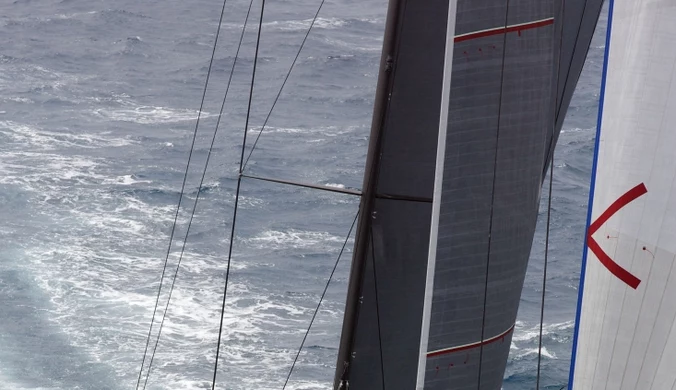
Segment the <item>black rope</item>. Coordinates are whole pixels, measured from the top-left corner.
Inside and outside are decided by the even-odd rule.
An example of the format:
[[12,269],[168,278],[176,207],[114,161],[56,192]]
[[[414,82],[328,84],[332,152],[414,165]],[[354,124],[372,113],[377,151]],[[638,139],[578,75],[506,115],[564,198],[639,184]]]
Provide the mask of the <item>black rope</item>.
[[[493,171],[491,200],[487,250],[487,259],[485,281],[481,332],[479,358],[478,383],[477,389],[481,389],[481,377],[483,352],[485,332],[486,312],[489,276],[492,233],[494,210],[495,192],[497,172],[501,113],[504,84],[505,62],[507,47],[506,43],[507,39],[507,31],[503,35],[503,48],[501,70],[498,113],[497,118],[498,120],[496,132],[496,139]],[[505,20],[504,24],[506,28],[508,24],[509,6],[510,1],[506,0]]]
[[318,17],[320,11],[326,0],[322,0],[303,39],[301,44],[291,65],[277,94],[262,126],[243,165],[242,170],[245,168],[261,136],[280,97],[284,87],[291,73],[313,27]]
[[[540,379],[542,355],[543,338],[544,316],[545,303],[549,244],[553,190],[554,158],[554,152],[553,145],[557,122],[556,115],[554,115],[552,126],[551,140],[552,144],[546,152],[548,155],[545,161],[546,163],[551,155],[549,178],[548,199],[546,226],[545,245],[541,302],[540,315],[540,324],[538,346],[538,358],[536,380],[536,390],[538,390],[540,385]],[[565,11],[565,0],[561,0],[561,29],[559,39],[559,51],[557,57],[556,90],[555,88],[554,111],[558,110],[558,92],[560,84],[560,80],[561,58],[563,42],[563,30]]]
[[215,128],[205,162],[201,178],[187,227],[181,250],[174,274],[165,309],[163,313],[155,343],[149,364],[147,373],[143,388],[145,389],[149,378],[152,366],[161,335],[166,316],[170,303],[181,262],[183,258],[189,234],[205,179],[206,174],[218,131],[229,90],[237,61],[243,40],[253,1],[251,0],[245,19],[238,45],[231,69],[224,96]]
[[244,128],[237,184],[236,190],[232,224],[231,229],[225,280],[224,286],[219,328],[213,375],[212,390],[215,390],[218,364],[223,328],[225,308],[232,255],[236,221],[241,184],[244,155],[246,145],[247,133],[251,110],[257,63],[259,50],[265,4],[265,0],[262,0],[259,21],[252,74],[249,92],[248,104],[245,124]]
[[370,231],[371,250],[373,269],[374,285],[374,289],[375,293],[374,295],[376,307],[376,316],[378,333],[379,351],[380,357],[381,377],[382,389],[385,390],[386,388],[385,384],[384,365],[381,331],[380,315],[378,295],[378,288],[377,279],[376,264],[375,247],[373,235],[373,228],[371,224]]
[[541,366],[542,349],[543,339],[544,310],[545,306],[546,287],[548,256],[550,231],[551,209],[552,197],[553,179],[554,153],[551,154],[552,159],[550,166],[549,194],[548,201],[545,244],[544,263],[543,272],[542,295],[541,299],[540,322],[538,352],[537,374],[536,379],[536,390],[539,389]]
[[338,255],[320,298],[304,336],[298,350],[287,376],[284,384],[282,390],[285,389],[289,381],[303,347],[317,314],[318,314],[320,306],[324,298],[329,286],[346,246],[358,218],[359,212],[357,212]]
[[163,267],[152,317],[147,338],[141,365],[136,386],[137,390],[140,383],[151,337],[154,321],[159,303],[163,282],[167,266],[178,218],[180,207],[186,184],[192,155],[194,148],[196,137],[203,108],[208,84],[216,50],[219,35],[224,14],[225,7],[227,0],[224,0],[222,7],[218,26],[213,47],[202,96],[192,140],[185,172],[181,187],[178,203],[170,235],[169,244]]

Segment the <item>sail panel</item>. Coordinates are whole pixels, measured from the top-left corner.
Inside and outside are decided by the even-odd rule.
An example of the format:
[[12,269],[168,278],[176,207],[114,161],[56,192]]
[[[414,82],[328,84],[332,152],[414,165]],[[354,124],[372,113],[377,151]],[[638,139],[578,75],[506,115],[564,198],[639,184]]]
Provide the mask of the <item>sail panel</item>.
[[431,200],[433,188],[440,106],[448,0],[420,1],[405,0],[403,8],[397,51],[393,60],[394,81],[383,133],[383,146],[381,151],[378,181],[378,194],[385,194],[425,198]]
[[[391,0],[385,42],[362,203],[335,384],[336,388],[399,389],[423,388],[428,389],[495,389],[501,385],[536,220],[541,185],[551,144],[558,131],[553,122],[559,100],[555,46],[561,41],[560,0],[435,0],[423,2]],[[450,2],[458,8],[454,19],[452,52],[444,53]],[[437,156],[440,112],[447,111],[445,153]],[[443,95],[444,106],[441,110],[444,61],[451,61],[450,90]],[[433,189],[437,157],[444,163],[437,189]],[[430,271],[426,269],[430,244],[437,253]],[[416,367],[421,365],[424,384],[416,381]],[[575,35],[573,48],[590,37]],[[432,198],[435,190],[439,193],[433,217]],[[418,348],[428,356],[416,363]],[[427,295],[431,295],[426,312],[422,309]],[[429,325],[428,334],[423,333],[422,322]],[[433,282],[425,293],[426,279]],[[430,238],[437,238],[432,244],[423,241]]]
[[495,389],[501,386],[536,221],[548,133],[553,134],[554,82],[555,7],[553,1],[472,1],[458,1],[458,8],[440,210],[435,273],[427,358],[425,389]]
[[[401,0],[393,52],[383,54],[387,57],[382,72],[390,73],[392,80],[380,136],[381,146],[373,166],[365,170],[377,169],[373,208],[368,226],[362,223],[363,234],[374,235],[367,243],[363,280],[350,282],[361,284],[354,341],[349,354],[349,372],[346,377],[352,389],[366,389],[409,390],[415,387],[420,336],[431,216],[433,188],[443,72],[448,0],[415,1]],[[339,362],[338,376],[342,376],[343,362]],[[377,280],[372,276],[375,263]]]
[[429,343],[429,333],[431,318],[431,310],[434,293],[434,275],[436,268],[436,263],[440,205],[439,201],[442,193],[443,175],[447,130],[449,117],[449,105],[453,58],[455,27],[457,8],[457,0],[449,1],[447,26],[441,100],[441,109],[439,121],[439,131],[437,144],[431,224],[427,266],[425,278],[425,285],[421,331],[417,365],[416,390],[424,389],[426,372],[427,354]]
[[372,245],[368,254],[363,283],[364,287],[350,375],[350,388],[363,389],[414,389],[418,357],[414,352],[418,347],[424,285],[421,281],[425,279],[424,255],[420,250],[426,250],[429,239],[429,222],[431,218],[431,203],[407,202],[385,199],[376,199],[377,216],[373,221],[370,240]]
[[562,30],[562,40],[557,44],[560,51],[560,62],[557,57],[558,74],[557,87],[558,91],[557,95],[556,128],[553,139],[548,141],[551,146],[547,158],[551,160],[551,155],[563,125],[564,119],[585,62],[588,51],[603,4],[603,0],[565,0],[559,5],[564,8],[559,14],[559,19],[563,22],[558,24]]
[[676,51],[673,46],[676,35],[676,4],[667,0],[640,2],[625,0],[614,0],[611,4],[613,22],[609,42],[605,85],[592,212],[592,223],[589,228],[586,270],[575,361],[573,388],[642,389],[672,389],[676,381],[676,299],[676,239],[676,161],[673,157],[676,141],[673,125],[676,121],[676,86],[671,81],[676,74]]

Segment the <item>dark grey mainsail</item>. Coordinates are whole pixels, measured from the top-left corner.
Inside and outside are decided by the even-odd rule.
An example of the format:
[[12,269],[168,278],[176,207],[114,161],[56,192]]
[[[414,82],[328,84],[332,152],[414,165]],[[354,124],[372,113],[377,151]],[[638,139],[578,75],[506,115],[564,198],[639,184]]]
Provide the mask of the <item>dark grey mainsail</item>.
[[558,28],[562,30],[562,37],[555,57],[558,69],[558,77],[555,81],[558,88],[556,104],[556,131],[548,136],[549,149],[545,161],[551,160],[551,152],[553,151],[561,129],[571,100],[584,65],[592,38],[603,4],[604,0],[561,0],[564,9],[560,14]]
[[[582,10],[575,20],[589,21],[583,29],[561,29],[567,10],[560,9],[563,0],[391,0],[389,11],[354,256],[334,388],[369,389],[500,389],[536,222],[541,182],[561,123],[553,118],[565,111],[582,66],[599,10],[594,7],[583,8],[584,0],[566,0],[574,10]],[[428,272],[428,252],[433,255]],[[567,76],[559,82],[559,73]]]
[[554,62],[556,40],[554,0],[526,0],[516,1],[472,0],[458,2],[453,63],[444,156],[432,301],[430,311],[424,389],[447,389],[450,383],[456,389],[500,389],[505,368],[536,222],[548,134],[553,134]]
[[412,1],[390,0],[374,114],[359,223],[337,368],[335,385],[338,389],[342,381],[349,382],[350,389],[413,389],[415,382],[419,343],[432,204],[445,43],[448,0]]

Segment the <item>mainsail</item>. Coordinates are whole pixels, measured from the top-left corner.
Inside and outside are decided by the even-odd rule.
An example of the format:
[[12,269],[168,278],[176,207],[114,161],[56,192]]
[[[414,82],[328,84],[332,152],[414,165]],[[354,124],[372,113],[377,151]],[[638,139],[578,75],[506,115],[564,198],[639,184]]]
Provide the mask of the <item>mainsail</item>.
[[588,48],[602,0],[442,0],[420,1],[391,0],[388,16],[354,256],[334,388],[379,389],[497,389],[501,386],[537,217],[541,183]]
[[676,72],[676,3],[670,0],[635,1],[631,0],[610,0],[606,49],[599,116],[595,165],[590,196],[590,215],[580,292],[581,304],[578,314],[571,379],[573,389],[673,389],[676,384],[676,242],[673,237],[676,231],[676,160],[673,155],[676,148],[676,86],[673,82]]

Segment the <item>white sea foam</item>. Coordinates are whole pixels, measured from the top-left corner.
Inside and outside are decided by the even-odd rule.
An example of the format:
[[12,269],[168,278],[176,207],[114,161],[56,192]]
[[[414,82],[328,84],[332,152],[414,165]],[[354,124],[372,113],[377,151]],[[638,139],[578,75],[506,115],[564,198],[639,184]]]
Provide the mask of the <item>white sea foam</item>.
[[11,101],[19,103],[24,103],[31,104],[35,102],[31,99],[23,97],[3,97],[2,99],[6,101]]
[[540,353],[544,357],[548,358],[549,359],[557,359],[556,355],[554,353],[550,353],[545,346],[543,346],[541,352],[539,350],[538,348],[533,348],[525,349],[521,350],[519,354],[516,356],[517,360],[521,359],[527,356],[533,355],[537,355]]
[[[306,19],[304,20],[272,21],[263,23],[263,28],[272,28],[287,31],[300,31],[307,30],[310,26],[312,22],[312,19]],[[345,26],[348,22],[347,20],[335,18],[326,18],[318,17],[313,26],[313,29],[333,29]]]
[[[336,126],[314,127],[308,128],[270,127],[272,126],[263,128],[263,133],[297,134],[312,135],[319,135],[329,137],[336,137],[341,135],[355,133],[353,132],[363,130],[363,128],[358,126],[352,126],[340,127]],[[261,131],[260,127],[254,127],[249,129],[249,134],[257,135]]]
[[[518,321],[515,327],[515,332],[512,340],[516,342],[528,342],[535,341],[536,343],[539,336],[539,324],[527,328],[522,322]],[[543,336],[554,336],[558,340],[565,336],[561,335],[567,330],[571,329],[575,326],[573,320],[560,323],[544,324],[543,329]]]
[[326,183],[325,185],[329,187],[332,187],[344,189],[345,187],[345,185],[344,184],[332,183]]
[[327,243],[340,243],[344,242],[344,237],[340,237],[332,235],[326,232],[322,232],[304,231],[291,229],[285,231],[271,230],[265,231],[258,235],[247,240],[255,247],[269,249],[286,249],[291,248],[295,249],[316,247],[325,248]]
[[126,175],[118,176],[114,178],[108,178],[103,181],[103,183],[110,184],[126,185],[130,185],[140,183],[151,183],[151,181],[147,180],[137,180],[133,175],[129,174],[130,175]]
[[[93,114],[104,119],[142,124],[163,124],[197,120],[198,115],[198,110],[153,106],[136,105],[130,102],[126,102],[124,106],[119,108],[102,108],[94,110]],[[215,116],[206,112],[202,112],[201,118]]]
[[[152,257],[144,247],[159,247],[166,242],[166,235],[151,240],[156,244],[137,245],[148,233],[153,213],[167,213],[171,206],[153,207],[133,198],[114,198],[120,203],[115,214],[101,213],[101,206],[75,208],[60,222],[75,229],[58,239],[59,245],[26,251],[32,269],[41,269],[36,281],[51,299],[51,320],[67,333],[74,346],[88,350],[96,361],[115,361],[114,368],[118,376],[131,381],[145,337],[154,302],[158,274],[161,268],[161,250]],[[274,345],[283,340],[299,341],[313,309],[312,305],[278,301],[267,292],[253,286],[231,280],[224,319],[224,339],[223,358],[231,375],[235,375],[245,388],[274,388],[293,357],[293,347]],[[223,256],[196,254],[189,249],[184,258],[162,333],[151,380],[166,383],[169,378],[174,378],[189,388],[205,382],[199,379],[187,379],[188,373],[196,369],[196,378],[206,377],[197,367],[212,364],[218,327],[224,268]],[[291,246],[307,247],[320,245],[323,240],[336,241],[340,239],[327,233],[298,231],[280,232],[272,231],[259,236],[263,241],[272,240],[278,247]],[[174,246],[170,260],[153,336],[157,332],[177,258],[179,246]],[[322,310],[317,322],[335,321],[342,313],[330,305],[328,309]],[[248,261],[236,253],[231,269],[236,272],[247,269]],[[126,211],[152,209],[138,220],[125,216]],[[313,381],[300,383],[298,388],[308,388]],[[138,285],[145,286],[146,293],[137,292]],[[87,196],[105,196],[98,191]],[[82,326],[82,319],[87,318],[87,326]],[[271,342],[272,333],[277,341]]]
[[[526,326],[522,321],[517,321],[510,349],[515,360],[520,360],[528,356],[538,354],[538,346],[540,334],[539,323],[532,326]],[[569,338],[568,334],[574,325],[573,320],[560,323],[543,324],[542,336],[544,340],[543,344],[556,343],[567,343]],[[557,359],[556,353],[549,351],[544,344],[542,347],[542,356],[551,359]]]
[[101,162],[82,156],[72,155],[68,156],[41,152],[8,151],[0,153],[0,170],[3,174],[0,178],[0,183],[17,185],[24,190],[42,194],[47,199],[57,197],[63,198],[67,197],[74,198],[78,195],[72,191],[64,191],[62,186],[77,184],[85,185],[101,183],[107,176],[97,173]]
[[10,121],[0,121],[0,133],[4,134],[9,137],[17,143],[24,145],[25,148],[34,147],[45,150],[53,150],[60,147],[94,148],[105,147],[118,147],[130,145],[135,142],[129,139],[112,137],[88,133],[82,133],[76,134],[65,131],[60,132],[41,129],[31,125]]

